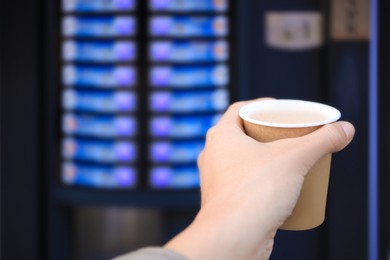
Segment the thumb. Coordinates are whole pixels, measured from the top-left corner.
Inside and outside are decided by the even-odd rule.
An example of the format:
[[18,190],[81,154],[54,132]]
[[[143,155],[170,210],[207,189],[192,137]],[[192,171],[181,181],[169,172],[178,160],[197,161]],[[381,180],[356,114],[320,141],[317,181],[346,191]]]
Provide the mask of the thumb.
[[303,137],[305,146],[304,148],[307,152],[307,154],[311,154],[315,160],[320,158],[326,154],[331,153],[337,152],[343,149],[352,141],[355,131],[354,127],[351,123],[343,121],[339,121],[331,124],[326,125],[315,131]]

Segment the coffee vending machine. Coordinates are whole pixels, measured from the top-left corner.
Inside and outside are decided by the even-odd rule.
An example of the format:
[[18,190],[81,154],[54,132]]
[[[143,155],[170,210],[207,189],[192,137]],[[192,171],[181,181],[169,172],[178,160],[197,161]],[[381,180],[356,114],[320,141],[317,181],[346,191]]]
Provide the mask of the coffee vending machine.
[[[371,6],[377,1],[354,0],[344,1],[295,0],[291,1],[171,0],[22,0],[5,2],[1,9],[4,25],[1,34],[2,139],[1,182],[1,259],[108,259],[146,245],[162,245],[192,221],[200,206],[199,177],[196,158],[203,147],[207,130],[215,124],[230,104],[236,101],[268,96],[322,102],[337,107],[342,113],[342,120],[352,121],[357,130],[355,140],[346,150],[333,156],[326,220],[319,228],[302,232],[278,231],[271,259],[367,259],[377,244],[372,244],[368,235],[374,225],[370,221],[368,177],[373,176],[368,169],[370,101],[368,93],[372,88],[369,71],[372,67],[370,47],[374,36],[368,33],[372,22],[379,20]],[[380,256],[386,255],[388,232],[381,230]]]

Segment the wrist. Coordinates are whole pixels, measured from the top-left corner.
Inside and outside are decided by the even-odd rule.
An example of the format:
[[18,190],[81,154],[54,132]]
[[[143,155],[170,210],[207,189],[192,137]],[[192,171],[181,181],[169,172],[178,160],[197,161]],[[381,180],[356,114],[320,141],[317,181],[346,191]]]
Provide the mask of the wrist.
[[165,245],[165,247],[181,254],[191,259],[268,259],[272,250],[273,241],[276,231],[266,231],[261,226],[258,228],[253,226],[252,220],[249,221],[243,216],[238,215],[239,210],[228,212],[224,209],[207,205],[202,208],[191,225],[185,230]]

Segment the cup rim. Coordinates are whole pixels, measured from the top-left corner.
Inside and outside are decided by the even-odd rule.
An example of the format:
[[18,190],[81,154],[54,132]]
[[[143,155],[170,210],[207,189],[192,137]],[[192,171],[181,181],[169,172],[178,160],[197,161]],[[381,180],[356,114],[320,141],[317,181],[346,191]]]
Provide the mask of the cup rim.
[[[339,110],[331,106],[324,104],[316,102],[302,100],[290,99],[275,99],[273,100],[264,100],[252,102],[248,104],[243,106],[239,111],[239,116],[244,120],[251,123],[258,125],[281,128],[295,128],[312,127],[319,126],[331,123],[336,121],[342,116]],[[286,108],[293,107],[298,105],[302,106],[306,106],[307,108],[320,110],[327,115],[329,115],[326,119],[307,123],[279,123],[263,121],[254,119],[250,117],[250,114],[254,112],[259,111],[260,108],[264,108],[277,105],[279,108],[282,106]]]

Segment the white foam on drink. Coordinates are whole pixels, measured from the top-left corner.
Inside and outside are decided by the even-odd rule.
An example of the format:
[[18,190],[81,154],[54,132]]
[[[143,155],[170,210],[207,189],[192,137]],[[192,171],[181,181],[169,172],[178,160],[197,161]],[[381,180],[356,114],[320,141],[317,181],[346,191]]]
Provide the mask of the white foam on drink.
[[295,100],[282,99],[280,100],[267,100],[255,102],[246,105],[240,109],[239,114],[241,118],[251,123],[265,126],[285,128],[295,128],[319,126],[337,121],[341,116],[340,111],[330,106],[323,104],[309,101]]

